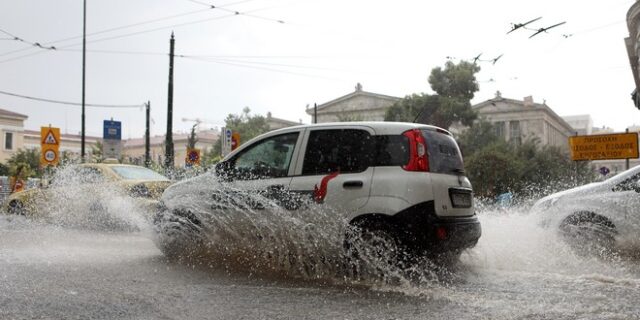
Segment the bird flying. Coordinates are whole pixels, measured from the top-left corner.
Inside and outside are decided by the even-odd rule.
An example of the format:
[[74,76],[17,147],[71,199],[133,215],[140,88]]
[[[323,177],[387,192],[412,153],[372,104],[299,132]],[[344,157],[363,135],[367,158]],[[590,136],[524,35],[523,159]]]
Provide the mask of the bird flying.
[[566,23],[566,21],[564,22],[558,23],[554,25],[547,27],[543,28],[539,28],[536,32],[529,37],[530,38],[531,38],[543,32],[545,32],[550,29],[561,25]]
[[533,19],[524,23],[512,23],[512,29],[506,33],[508,34],[516,30],[524,27],[529,24],[538,20],[542,18],[543,17],[540,17]]
[[483,54],[481,53],[479,54],[475,57],[473,59],[473,63],[475,64],[479,61],[483,61],[481,60],[480,60],[480,56]]
[[501,54],[495,58],[491,60],[493,65],[495,65],[498,60],[504,55],[502,54]]

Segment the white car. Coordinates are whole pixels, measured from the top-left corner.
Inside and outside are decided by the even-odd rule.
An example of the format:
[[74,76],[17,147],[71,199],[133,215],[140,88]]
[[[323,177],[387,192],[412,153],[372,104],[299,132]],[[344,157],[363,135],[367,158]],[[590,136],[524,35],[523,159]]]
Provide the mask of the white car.
[[[390,122],[344,122],[296,126],[277,130],[252,139],[227,156],[216,167],[217,175],[205,175],[173,185],[164,192],[161,200],[163,205],[156,219],[156,225],[160,236],[158,245],[168,256],[185,251],[177,246],[176,235],[185,230],[200,231],[204,220],[210,220],[211,215],[221,215],[226,208],[246,205],[250,209],[258,209],[264,206],[239,190],[249,190],[277,202],[282,207],[290,211],[305,210],[309,204],[323,204],[340,213],[340,219],[344,221],[344,246],[353,256],[364,250],[361,246],[375,245],[393,251],[400,246],[413,255],[450,254],[456,256],[464,249],[473,247],[481,235],[481,226],[475,214],[472,187],[464,173],[463,160],[457,143],[449,132],[440,128],[422,124]],[[215,179],[223,183],[215,190],[204,191],[202,187],[214,185],[205,179]],[[229,193],[234,194],[235,200],[229,200]],[[199,207],[197,203],[209,203]]]
[[532,214],[541,214],[543,225],[559,230],[571,246],[583,253],[605,254],[620,248],[640,248],[640,165],[601,182],[593,183],[560,192],[540,199],[531,209]]

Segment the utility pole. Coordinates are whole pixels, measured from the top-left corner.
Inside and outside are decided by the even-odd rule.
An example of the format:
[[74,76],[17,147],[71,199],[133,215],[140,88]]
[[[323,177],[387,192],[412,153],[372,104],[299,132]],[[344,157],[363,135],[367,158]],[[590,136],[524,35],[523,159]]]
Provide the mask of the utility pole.
[[313,122],[314,124],[317,123],[317,105],[318,104],[314,103],[314,120]]
[[172,32],[170,40],[170,57],[169,72],[168,95],[167,124],[166,136],[165,143],[165,169],[173,168],[174,164],[174,151],[172,135],[172,125],[173,103],[173,78],[174,56],[174,43],[175,45],[174,33]]
[[145,167],[149,168],[150,166],[151,161],[150,156],[150,102],[149,100],[146,104],[146,121],[145,142],[145,158],[144,163]]
[[81,126],[81,162],[85,163],[85,94],[86,62],[86,0],[83,0],[83,38],[82,61],[82,97]]

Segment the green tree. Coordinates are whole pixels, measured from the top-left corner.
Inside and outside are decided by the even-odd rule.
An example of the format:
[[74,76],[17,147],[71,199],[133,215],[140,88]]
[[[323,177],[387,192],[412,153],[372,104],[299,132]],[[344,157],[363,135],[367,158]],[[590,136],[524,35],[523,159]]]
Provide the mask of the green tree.
[[249,140],[270,130],[266,117],[259,115],[250,115],[251,111],[249,107],[245,107],[241,115],[229,114],[225,120],[226,127],[231,129],[234,132],[240,133],[241,143]]
[[[266,117],[259,115],[250,115],[251,111],[249,107],[245,107],[241,115],[233,114],[229,114],[225,120],[225,124],[226,128],[230,129],[234,132],[237,132],[240,136],[240,144],[241,144],[257,136],[270,130]],[[214,144],[212,151],[213,154],[220,155],[222,148],[222,139],[219,139],[218,143]]]
[[471,181],[475,192],[478,196],[492,198],[499,194],[506,192],[511,192],[522,198],[538,198],[547,194],[593,181],[596,177],[594,171],[589,162],[575,162],[571,160],[567,150],[556,146],[541,146],[538,138],[527,138],[519,145],[508,143],[501,138],[495,135],[495,128],[491,123],[481,120],[460,135],[459,143],[464,153],[467,175]]
[[100,140],[96,141],[95,145],[91,145],[92,153],[92,158],[93,162],[100,163],[104,160],[103,154],[103,144]]
[[222,158],[218,148],[218,152],[216,154],[216,149],[214,144],[214,147],[210,148],[205,148],[202,152],[202,156],[201,163],[202,167],[206,168],[211,166],[219,162]]
[[196,130],[197,124],[194,124],[192,128],[191,129],[190,135],[188,136],[187,143],[187,148],[192,149],[194,149],[198,140]]
[[492,198],[501,193],[512,191],[518,191],[520,188],[520,173],[524,165],[514,154],[512,148],[508,144],[500,142],[496,142],[485,147],[466,157],[465,164],[468,176],[472,183],[475,192],[478,196]]
[[19,171],[23,178],[36,177],[40,177],[41,175],[39,168],[40,164],[40,149],[31,148],[29,149],[20,149],[10,157],[7,161],[8,166],[10,175],[16,175]]
[[6,165],[2,163],[0,163],[0,176],[8,176],[9,174],[9,170],[10,170],[9,166]]
[[432,90],[437,94],[431,95],[423,93],[407,96],[390,107],[385,114],[385,121],[414,121],[435,125],[447,129],[455,122],[459,122],[469,127],[477,117],[476,113],[472,110],[470,101],[479,88],[474,74],[481,70],[478,65],[464,61],[456,64],[448,60],[443,70],[440,66],[432,69],[429,80]]
[[495,127],[489,122],[481,118],[479,121],[473,123],[472,126],[460,134],[458,141],[461,149],[464,155],[470,155],[487,146],[504,141],[499,137],[497,136]]

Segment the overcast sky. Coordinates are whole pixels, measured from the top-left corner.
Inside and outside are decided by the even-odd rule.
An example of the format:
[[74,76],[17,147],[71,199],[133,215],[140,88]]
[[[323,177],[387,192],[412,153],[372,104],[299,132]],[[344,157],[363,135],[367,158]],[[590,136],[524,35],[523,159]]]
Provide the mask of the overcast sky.
[[[620,131],[633,124],[640,124],[640,112],[633,107],[630,97],[634,84],[624,44],[627,35],[626,14],[633,0],[570,1],[456,0],[443,1],[313,0],[87,0],[87,60],[86,103],[135,106],[149,100],[152,106],[152,135],[165,133],[166,123],[169,37],[174,30],[176,38],[174,89],[174,129],[186,131],[194,124],[182,118],[210,121],[206,126],[220,126],[228,113],[239,113],[247,105],[253,113],[309,123],[311,118],[305,113],[305,105],[320,104],[351,92],[359,81],[366,91],[401,97],[414,93],[431,92],[427,79],[432,68],[444,65],[448,58],[470,60],[482,52],[481,59],[488,60],[504,54],[497,63],[481,62],[482,71],[478,75],[480,90],[472,102],[476,103],[492,98],[498,89],[504,97],[518,99],[531,95],[536,102],[545,102],[560,115],[591,114],[595,126],[608,126]],[[9,40],[9,34],[0,34],[0,91],[42,98],[74,102],[81,102],[82,39],[82,0],[0,0],[0,29],[26,41]],[[68,133],[80,132],[80,107],[33,101],[0,94],[0,108],[29,115],[25,128],[34,129],[50,124]],[[102,136],[102,120],[112,118],[123,122],[123,138],[140,137],[144,134],[144,110],[140,108],[87,108],[87,135]],[[529,39],[533,31],[522,29],[507,35],[512,23],[522,23],[538,17],[543,17],[527,26],[534,29],[566,23]],[[58,48],[53,50],[38,48],[33,43]]]

